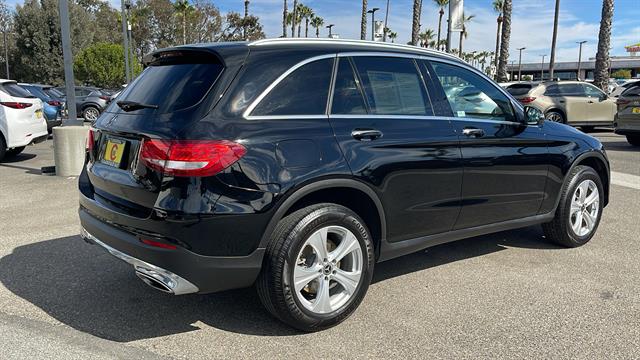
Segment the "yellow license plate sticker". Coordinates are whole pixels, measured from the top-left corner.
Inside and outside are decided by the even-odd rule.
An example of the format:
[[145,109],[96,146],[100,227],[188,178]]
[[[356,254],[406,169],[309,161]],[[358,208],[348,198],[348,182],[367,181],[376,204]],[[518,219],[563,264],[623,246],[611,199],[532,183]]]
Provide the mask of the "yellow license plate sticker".
[[119,167],[121,163],[126,143],[124,141],[113,139],[109,139],[106,145],[105,150],[102,161],[107,164],[112,166]]
[[39,109],[35,111],[36,118],[38,119],[42,119],[43,115],[43,111],[40,109]]
[[640,107],[636,107],[632,108],[632,113],[635,114],[640,114]]

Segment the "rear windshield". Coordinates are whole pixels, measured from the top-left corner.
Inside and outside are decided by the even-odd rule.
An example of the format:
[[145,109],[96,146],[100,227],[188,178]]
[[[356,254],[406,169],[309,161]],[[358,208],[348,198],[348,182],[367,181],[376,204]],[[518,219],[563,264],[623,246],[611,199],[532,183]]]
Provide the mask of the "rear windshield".
[[147,67],[133,83],[125,88],[118,98],[118,101],[129,101],[158,106],[158,112],[165,113],[184,109],[194,106],[202,100],[211,88],[224,68],[215,58],[204,56],[177,56],[167,59],[158,60]]
[[14,97],[25,98],[34,98],[34,96],[28,91],[21,87],[15,83],[6,83],[1,85],[1,89],[5,92]]
[[44,92],[53,97],[60,98],[61,98],[65,96],[64,93],[63,93],[58,90],[54,88],[46,88],[45,90],[44,88]]
[[526,95],[532,88],[532,85],[524,84],[515,84],[510,86],[506,89],[511,95],[516,96]]
[[636,84],[631,87],[630,87],[623,92],[622,92],[621,96],[626,96],[633,97],[640,96],[640,84]]

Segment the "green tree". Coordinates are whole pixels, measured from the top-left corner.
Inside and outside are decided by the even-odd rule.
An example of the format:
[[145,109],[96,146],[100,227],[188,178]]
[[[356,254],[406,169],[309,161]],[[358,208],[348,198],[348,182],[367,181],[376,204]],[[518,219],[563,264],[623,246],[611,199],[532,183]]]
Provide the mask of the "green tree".
[[323,18],[316,16],[314,16],[311,20],[311,26],[315,28],[316,38],[319,38],[320,32],[320,26],[321,28],[324,24],[324,22]]
[[177,1],[173,4],[176,14],[182,18],[182,36],[183,44],[186,44],[186,32],[187,16],[192,13],[195,9],[189,2],[188,0],[175,0]]
[[419,34],[419,43],[420,47],[425,47],[425,48],[430,46],[432,41],[433,40],[435,35],[434,30],[430,29],[426,29],[425,31]]
[[462,31],[460,32],[459,45],[459,54],[463,54],[463,39],[467,37],[468,35],[467,26],[475,17],[475,15],[472,15],[466,16],[463,12],[461,21],[462,25]]
[[[224,27],[221,33],[217,38],[216,41],[239,41],[246,40],[251,41],[265,38],[262,26],[257,16],[251,15],[244,17],[234,11],[226,14]],[[244,37],[243,32],[245,32]]]
[[440,50],[441,38],[442,19],[445,12],[444,7],[448,5],[449,4],[449,0],[433,0],[440,9],[439,12],[439,17],[437,35],[437,49]]
[[620,69],[613,72],[612,71],[611,77],[615,79],[631,79],[632,75],[632,71],[628,69]]
[[389,35],[389,39],[390,38],[392,43],[395,43],[395,40],[398,36],[397,32],[390,31],[388,37]]
[[[122,44],[104,43],[97,43],[88,47],[75,56],[74,63],[74,72],[80,82],[99,87],[116,89],[120,87],[125,81],[125,71],[123,59],[124,57],[124,50]],[[133,65],[136,73],[141,71],[141,66],[136,61]]]
[[614,8],[614,0],[603,0],[600,28],[599,31],[598,48],[596,58],[594,84],[604,91],[607,91],[609,75],[608,77],[609,60],[609,51],[611,40],[611,31]]

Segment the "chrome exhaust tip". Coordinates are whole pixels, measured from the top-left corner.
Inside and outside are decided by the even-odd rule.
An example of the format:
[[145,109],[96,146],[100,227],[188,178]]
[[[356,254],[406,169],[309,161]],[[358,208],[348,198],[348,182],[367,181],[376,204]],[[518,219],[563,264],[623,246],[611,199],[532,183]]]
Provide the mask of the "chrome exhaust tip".
[[173,290],[167,285],[165,284],[161,281],[151,276],[141,272],[140,271],[136,271],[135,273],[137,277],[149,286],[155,289],[165,293],[174,294]]

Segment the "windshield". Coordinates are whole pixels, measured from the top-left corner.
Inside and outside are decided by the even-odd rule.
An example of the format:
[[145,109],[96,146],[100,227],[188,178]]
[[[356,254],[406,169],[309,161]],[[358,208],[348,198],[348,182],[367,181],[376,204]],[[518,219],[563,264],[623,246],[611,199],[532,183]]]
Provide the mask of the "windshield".
[[3,91],[14,97],[25,98],[33,98],[36,96],[33,96],[30,92],[16,84],[17,83],[5,83],[1,85]]
[[118,101],[124,101],[157,106],[159,112],[164,113],[185,109],[195,105],[201,101],[215,82],[224,67],[216,61],[208,63],[206,56],[200,59],[193,57],[184,57],[161,62],[147,67],[132,84],[126,87],[118,97]]
[[532,88],[532,86],[527,84],[516,84],[510,86],[506,89],[511,95],[515,96],[519,96],[526,95]]

